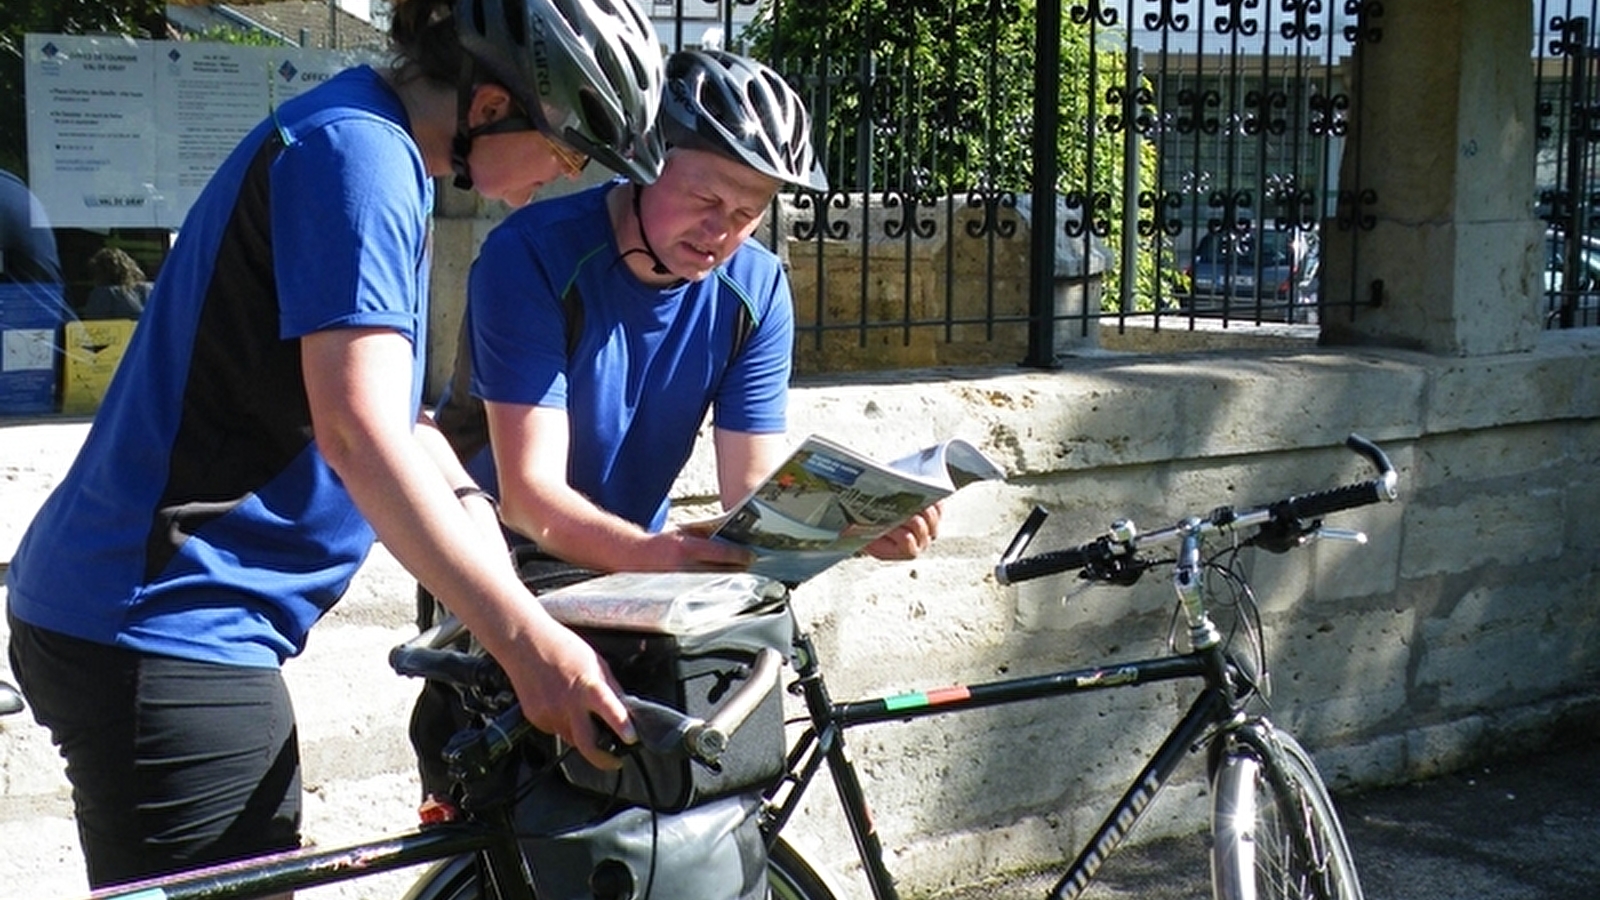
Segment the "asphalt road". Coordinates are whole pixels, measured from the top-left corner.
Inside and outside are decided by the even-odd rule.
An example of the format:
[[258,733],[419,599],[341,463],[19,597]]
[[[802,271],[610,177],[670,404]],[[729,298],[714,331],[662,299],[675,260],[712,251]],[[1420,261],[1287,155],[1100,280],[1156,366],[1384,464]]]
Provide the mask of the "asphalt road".
[[[1591,900],[1600,895],[1600,735],[1520,758],[1503,760],[1428,781],[1336,798],[1367,900]],[[1203,840],[1192,836],[1126,847],[1105,865],[1096,883],[1083,895],[1091,900],[1198,900],[1209,896],[1208,864]],[[1025,877],[939,895],[938,900],[979,900],[1046,897],[1055,878]]]

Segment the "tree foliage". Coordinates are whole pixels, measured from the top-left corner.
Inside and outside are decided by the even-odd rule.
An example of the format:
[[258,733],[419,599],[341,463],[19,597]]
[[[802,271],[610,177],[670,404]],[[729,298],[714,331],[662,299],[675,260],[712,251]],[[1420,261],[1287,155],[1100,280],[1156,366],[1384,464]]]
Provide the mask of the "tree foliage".
[[148,38],[163,37],[166,31],[165,0],[27,0],[0,4],[0,167],[25,177],[27,161],[24,65],[25,35],[31,33],[82,35],[104,34]]
[[[975,191],[1022,194],[1033,190],[1035,130],[1049,121],[1035,112],[1036,0],[766,0],[745,35],[750,53],[782,70],[807,98],[821,133],[830,182],[836,189],[940,195]],[[1060,31],[1060,94],[1054,140],[1058,190],[1080,217],[1075,229],[1092,231],[1110,249],[1115,267],[1121,235],[1124,200],[1155,192],[1155,148],[1147,139],[1136,142],[1141,163],[1136,185],[1124,185],[1124,137],[1142,113],[1125,83],[1127,59],[1114,39],[1091,47],[1095,32],[1087,22],[1067,21]],[[1152,295],[1153,261],[1146,253],[1139,263],[1142,294]]]

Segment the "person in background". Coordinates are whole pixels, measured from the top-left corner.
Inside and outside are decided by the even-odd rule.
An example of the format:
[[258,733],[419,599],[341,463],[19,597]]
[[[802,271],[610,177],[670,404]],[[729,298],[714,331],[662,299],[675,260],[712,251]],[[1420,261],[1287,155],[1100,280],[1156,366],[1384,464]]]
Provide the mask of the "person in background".
[[644,182],[659,172],[660,151],[649,137],[659,104],[662,62],[654,32],[640,9],[628,0],[400,0],[392,5],[392,65],[349,69],[278,107],[223,162],[191,209],[81,451],[27,530],[8,571],[9,658],[30,707],[64,755],[90,881],[95,887],[298,846],[302,797],[294,715],[280,666],[305,648],[310,628],[341,598],[376,539],[423,584],[447,602],[503,667],[527,718],[603,767],[619,763],[597,745],[596,718],[626,740],[634,736],[611,674],[590,647],[533,603],[511,564],[491,497],[470,479],[421,408],[435,177],[454,174],[456,184],[517,207],[531,201],[544,184],[578,173],[588,156]]
[[115,319],[137,319],[141,316],[152,286],[138,262],[123,250],[108,246],[96,251],[87,262],[95,283],[86,300],[79,318],[86,320]]
[[55,285],[64,284],[54,233],[42,204],[23,181],[11,172],[0,169],[0,283],[39,283]]

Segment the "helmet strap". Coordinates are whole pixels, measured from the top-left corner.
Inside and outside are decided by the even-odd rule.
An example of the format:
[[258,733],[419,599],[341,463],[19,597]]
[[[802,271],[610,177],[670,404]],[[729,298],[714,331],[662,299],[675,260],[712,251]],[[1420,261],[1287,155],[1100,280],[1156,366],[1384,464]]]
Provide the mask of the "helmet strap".
[[653,272],[658,275],[666,275],[671,274],[671,270],[667,267],[654,250],[643,227],[642,215],[640,210],[642,187],[636,183],[632,183],[632,208],[641,240],[644,245],[643,251],[649,256],[653,263]]
[[470,55],[463,54],[461,73],[458,79],[456,131],[451,144],[451,164],[454,175],[454,186],[461,190],[470,190],[473,186],[469,160],[473,141],[473,133],[469,125],[470,110],[474,93],[474,63]]

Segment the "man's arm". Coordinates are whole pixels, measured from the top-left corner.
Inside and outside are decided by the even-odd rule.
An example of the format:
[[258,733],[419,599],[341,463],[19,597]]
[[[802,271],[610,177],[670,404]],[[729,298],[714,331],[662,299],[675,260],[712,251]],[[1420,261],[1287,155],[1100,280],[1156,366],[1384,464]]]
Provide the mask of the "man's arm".
[[753,490],[786,459],[791,449],[784,433],[757,434],[714,428],[713,435],[720,499],[723,510],[731,509]]
[[489,402],[485,404],[499,480],[503,519],[510,528],[531,539],[544,551],[571,563],[602,571],[681,571],[747,568],[752,555],[742,548],[693,536],[673,528],[655,534],[603,509],[568,484],[569,422],[565,410],[522,404]]
[[395,388],[412,380],[411,346],[404,336],[385,329],[343,329],[315,333],[302,339],[302,361],[316,444],[382,542],[412,575],[449,605],[506,671],[527,718],[540,729],[564,738],[596,765],[614,767],[618,762],[597,749],[592,713],[620,735],[632,735],[611,674],[588,645],[550,617],[521,584],[500,541],[484,541],[468,505],[489,506],[479,498],[456,499],[451,489],[471,484],[458,464],[442,460],[432,429],[418,433],[406,391]]

